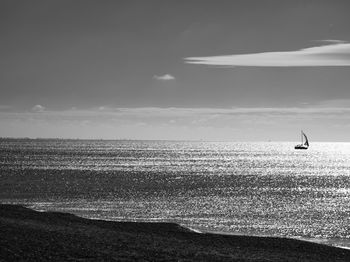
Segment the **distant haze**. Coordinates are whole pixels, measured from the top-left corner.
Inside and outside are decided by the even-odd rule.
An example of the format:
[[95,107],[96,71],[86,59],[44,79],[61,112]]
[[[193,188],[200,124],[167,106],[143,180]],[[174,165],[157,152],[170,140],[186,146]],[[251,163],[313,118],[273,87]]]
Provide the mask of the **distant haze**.
[[245,141],[298,141],[301,128],[309,135],[311,141],[350,141],[350,0],[291,1],[269,0],[216,1],[194,0],[138,0],[99,1],[81,0],[69,1],[63,0],[41,1],[2,0],[0,4],[0,137],[49,137],[70,138],[212,140]]

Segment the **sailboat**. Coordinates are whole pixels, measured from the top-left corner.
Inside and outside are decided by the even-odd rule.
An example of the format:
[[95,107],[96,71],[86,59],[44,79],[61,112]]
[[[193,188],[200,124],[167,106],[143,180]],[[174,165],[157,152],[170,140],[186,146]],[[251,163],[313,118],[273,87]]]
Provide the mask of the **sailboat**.
[[295,148],[296,149],[308,149],[309,145],[308,139],[304,132],[301,129],[301,144],[296,145]]

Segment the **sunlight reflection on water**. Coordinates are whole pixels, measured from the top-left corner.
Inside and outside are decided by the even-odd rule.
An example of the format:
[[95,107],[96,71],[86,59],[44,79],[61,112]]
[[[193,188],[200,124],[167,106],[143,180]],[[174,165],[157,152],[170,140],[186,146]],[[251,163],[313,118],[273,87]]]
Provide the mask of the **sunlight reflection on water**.
[[1,202],[24,203],[41,210],[54,210],[74,213],[85,217],[120,220],[173,221],[195,228],[216,231],[296,237],[306,237],[324,239],[340,239],[344,246],[344,240],[350,239],[349,217],[350,207],[349,201],[350,183],[350,143],[313,143],[308,150],[300,151],[294,150],[294,143],[231,143],[147,141],[21,140],[0,140],[0,156]]

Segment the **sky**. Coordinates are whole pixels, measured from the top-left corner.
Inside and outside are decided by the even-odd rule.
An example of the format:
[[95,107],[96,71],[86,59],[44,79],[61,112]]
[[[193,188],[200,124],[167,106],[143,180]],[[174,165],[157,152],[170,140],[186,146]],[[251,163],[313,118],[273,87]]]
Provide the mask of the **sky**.
[[350,141],[350,1],[346,0],[215,0],[138,0],[107,1],[103,0],[39,0],[0,0],[0,137],[128,139],[210,140],[221,141],[299,141],[301,128],[308,134],[310,141]]

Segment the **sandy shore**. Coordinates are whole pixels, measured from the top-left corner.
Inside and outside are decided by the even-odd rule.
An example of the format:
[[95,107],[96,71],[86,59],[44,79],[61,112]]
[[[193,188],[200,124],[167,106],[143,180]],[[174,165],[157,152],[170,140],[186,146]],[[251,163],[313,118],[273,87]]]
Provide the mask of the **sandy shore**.
[[51,212],[38,212],[20,206],[10,205],[0,205],[0,261],[122,261],[319,261],[350,261],[350,251],[344,249],[298,240],[268,237],[238,236],[204,233],[197,233],[173,223],[153,223],[115,222],[85,219],[70,214]]

